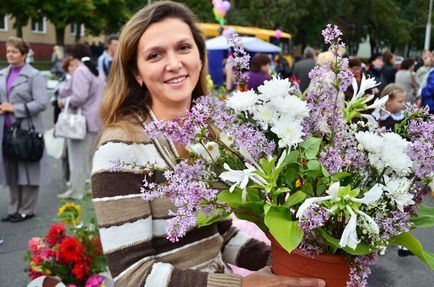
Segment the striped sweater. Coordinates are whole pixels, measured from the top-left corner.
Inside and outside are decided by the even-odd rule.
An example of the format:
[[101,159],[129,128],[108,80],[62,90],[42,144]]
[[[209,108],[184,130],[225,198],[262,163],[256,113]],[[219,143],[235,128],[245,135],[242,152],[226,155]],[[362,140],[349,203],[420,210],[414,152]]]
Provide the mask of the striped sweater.
[[[223,220],[206,227],[192,229],[177,242],[173,243],[166,239],[166,229],[169,217],[167,212],[175,207],[169,199],[161,198],[150,202],[142,199],[140,189],[145,174],[135,166],[124,166],[113,172],[113,161],[136,163],[143,166],[152,163],[156,168],[164,170],[175,164],[176,150],[171,142],[165,139],[152,139],[147,136],[140,124],[136,124],[133,131],[140,136],[139,140],[132,141],[126,132],[119,128],[109,128],[103,132],[93,159],[92,178],[92,195],[104,253],[111,273],[117,286],[141,286],[200,287],[205,286],[214,287],[233,287],[241,285],[241,277],[230,273],[227,262],[251,270],[257,270],[265,266],[270,254],[269,247],[237,230],[230,220]],[[151,177],[154,182],[161,182],[163,178],[161,173],[155,171]]]

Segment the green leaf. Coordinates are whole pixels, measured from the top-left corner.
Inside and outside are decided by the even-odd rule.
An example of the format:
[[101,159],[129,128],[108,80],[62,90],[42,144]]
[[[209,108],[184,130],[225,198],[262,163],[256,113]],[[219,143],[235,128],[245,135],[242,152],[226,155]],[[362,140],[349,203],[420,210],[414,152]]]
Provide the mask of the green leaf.
[[230,212],[223,212],[223,209],[220,210],[224,213],[220,214],[218,214],[212,215],[208,217],[204,214],[202,210],[199,211],[196,218],[196,222],[199,227],[207,226],[211,224],[219,221],[229,216],[230,214]]
[[419,240],[415,238],[412,234],[408,232],[404,232],[404,233],[394,237],[389,240],[389,244],[394,245],[403,246],[410,250],[413,254],[417,256],[423,261],[433,270],[434,270],[434,254],[430,252],[424,251],[423,247],[419,241]]
[[307,194],[311,196],[315,195],[314,194],[313,190],[314,191],[312,183],[308,181],[305,181],[302,187],[302,191]]
[[264,220],[265,224],[268,228],[270,232],[276,240],[280,243],[283,248],[289,252],[293,250],[298,246],[301,241],[303,237],[303,233],[298,226],[298,221],[292,221],[292,217],[287,207],[281,207],[271,206],[265,208],[269,210],[265,215]]
[[309,176],[314,178],[319,177],[324,174],[323,173],[322,170],[322,166],[320,162],[316,160],[309,160],[307,163],[307,173]]
[[296,191],[298,192],[293,193],[287,200],[284,205],[284,206],[288,208],[297,204],[301,202],[305,199],[307,195],[301,191]]
[[296,150],[289,152],[286,156],[282,164],[283,167],[289,164],[296,163],[298,162],[299,152]]
[[417,212],[417,216],[415,217],[411,217],[410,219],[416,228],[426,228],[433,227],[434,225],[434,207],[430,207],[422,204],[418,207]]
[[311,137],[300,144],[301,147],[305,149],[305,152],[304,152],[306,159],[310,160],[315,158],[319,151],[322,140],[319,138],[317,138]]
[[319,231],[321,235],[329,244],[335,248],[338,248],[343,250],[349,254],[354,255],[363,255],[371,253],[375,251],[377,249],[372,249],[372,248],[365,244],[359,243],[356,248],[357,249],[353,249],[347,246],[343,248],[342,249],[339,245],[339,240],[330,235],[329,235],[327,231],[321,228],[316,229]]
[[351,175],[350,173],[344,172],[339,172],[337,173],[332,176],[332,180],[333,182],[337,182],[344,178],[345,178]]

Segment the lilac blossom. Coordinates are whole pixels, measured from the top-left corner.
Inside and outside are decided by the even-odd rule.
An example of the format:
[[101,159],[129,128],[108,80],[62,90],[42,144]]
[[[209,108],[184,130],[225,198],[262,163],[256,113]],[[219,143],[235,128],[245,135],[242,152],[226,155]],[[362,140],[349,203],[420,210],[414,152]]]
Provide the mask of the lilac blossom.
[[249,69],[250,61],[250,56],[244,49],[242,44],[241,39],[237,33],[233,32],[226,35],[228,43],[233,45],[234,50],[233,57],[233,71],[235,82],[236,84],[240,84],[240,86],[247,84],[248,76],[244,71]]
[[322,237],[318,237],[315,232],[311,232],[309,233],[305,233],[298,247],[304,254],[312,258],[322,253],[322,246],[324,246],[324,241]]
[[[143,199],[150,201],[157,198],[164,197],[170,199],[176,207],[176,211],[170,210],[169,215],[173,217],[169,221],[167,232],[167,238],[173,242],[178,241],[180,237],[184,236],[188,230],[196,225],[196,216],[198,211],[205,207],[206,214],[210,214],[217,208],[212,203],[216,198],[218,190],[209,188],[206,185],[208,174],[205,168],[205,163],[199,159],[190,165],[187,160],[177,163],[173,170],[168,170],[164,172],[164,176],[167,180],[167,184],[159,184],[149,181],[145,178],[143,185],[141,189]],[[207,202],[212,202],[208,207]]]
[[414,195],[412,199],[415,203],[413,205],[405,206],[404,211],[409,213],[412,216],[417,216],[417,206],[422,203],[423,197],[431,191],[430,187],[425,185],[421,183],[416,183],[415,186]]
[[299,226],[302,231],[306,234],[313,232],[316,228],[323,226],[330,219],[330,215],[328,211],[324,208],[318,205],[314,204],[312,204],[306,209],[300,218],[299,222]]
[[275,150],[275,144],[273,141],[269,141],[266,137],[261,131],[257,130],[253,127],[246,124],[241,125],[234,125],[229,129],[228,129],[227,133],[233,135],[235,142],[235,146],[239,149],[243,147],[250,153],[255,160],[257,160],[264,156],[272,155]]
[[427,177],[432,177],[434,174],[434,122],[431,117],[428,121],[413,120],[409,122],[408,130],[410,137],[412,143],[408,146],[407,153],[408,155],[415,164],[415,173],[418,177],[422,178]]
[[376,252],[373,253],[359,256],[355,256],[350,264],[350,272],[349,276],[350,280],[347,282],[346,287],[363,287],[367,286],[367,279],[371,271],[370,266],[376,262],[378,256]]
[[[176,116],[172,121],[165,121],[155,120],[146,126],[145,131],[150,137],[154,138],[163,136],[169,138],[179,145],[186,145],[194,142],[196,138],[196,134],[203,128],[207,126],[210,113],[209,101],[207,100],[207,96],[203,96],[194,101],[192,109],[181,115]],[[207,134],[207,129],[205,129],[205,133]]]
[[327,44],[331,44],[340,39],[339,37],[343,35],[339,28],[335,25],[329,24],[325,26],[327,27],[322,31],[322,34],[324,38],[324,42]]
[[391,237],[396,236],[402,233],[410,230],[411,224],[410,220],[410,216],[408,212],[402,212],[398,210],[394,210],[389,212],[385,218],[376,218],[375,222],[376,221],[379,227],[380,231],[380,240],[384,241],[388,241]]

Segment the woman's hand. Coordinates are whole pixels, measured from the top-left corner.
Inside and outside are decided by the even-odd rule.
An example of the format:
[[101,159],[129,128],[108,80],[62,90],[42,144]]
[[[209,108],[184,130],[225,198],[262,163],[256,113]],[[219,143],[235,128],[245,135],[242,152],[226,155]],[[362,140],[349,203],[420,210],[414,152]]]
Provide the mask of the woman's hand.
[[59,99],[58,102],[58,107],[62,109],[64,108],[65,104],[65,99]]
[[242,278],[242,287],[248,287],[252,286],[259,287],[321,287],[326,285],[324,280],[319,279],[307,278],[293,278],[285,276],[280,276],[276,275],[271,272],[271,267],[268,266],[256,272],[251,274],[246,277]]
[[0,114],[3,114],[7,112],[14,113],[14,105],[10,103],[6,102],[1,104],[0,105]]

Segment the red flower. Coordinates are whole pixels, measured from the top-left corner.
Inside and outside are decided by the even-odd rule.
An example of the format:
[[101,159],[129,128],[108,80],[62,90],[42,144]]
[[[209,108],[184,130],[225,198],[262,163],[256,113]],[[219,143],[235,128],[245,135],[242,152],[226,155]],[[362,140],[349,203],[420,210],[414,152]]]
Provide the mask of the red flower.
[[80,281],[86,279],[89,273],[89,269],[88,265],[84,262],[79,262],[75,264],[72,270],[72,274]]
[[52,224],[50,227],[49,231],[48,231],[46,240],[50,247],[52,247],[62,240],[65,236],[65,228],[63,223],[58,223],[60,224]]
[[81,243],[74,237],[68,237],[64,239],[63,239],[61,243],[59,245],[59,258],[66,263],[75,263],[79,262],[83,258],[84,254],[83,255],[84,249]]
[[31,269],[28,269],[28,276],[33,280],[39,277],[45,275],[39,272],[36,272]]

